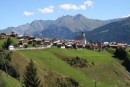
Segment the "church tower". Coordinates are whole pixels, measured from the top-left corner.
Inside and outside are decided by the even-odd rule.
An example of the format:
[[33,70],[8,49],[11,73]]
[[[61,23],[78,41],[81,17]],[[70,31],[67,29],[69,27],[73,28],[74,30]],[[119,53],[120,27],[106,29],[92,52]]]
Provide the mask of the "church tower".
[[86,45],[87,44],[86,37],[84,32],[83,31],[81,35],[82,37],[80,42],[82,42],[80,43]]

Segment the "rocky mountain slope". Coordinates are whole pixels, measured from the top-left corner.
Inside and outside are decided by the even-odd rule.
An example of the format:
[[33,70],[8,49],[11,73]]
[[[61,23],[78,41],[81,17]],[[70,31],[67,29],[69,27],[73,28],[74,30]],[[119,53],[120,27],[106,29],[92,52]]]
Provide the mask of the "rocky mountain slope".
[[77,15],[73,16],[70,16],[70,15],[59,17],[58,19],[54,20],[36,20],[29,24],[30,23],[22,25],[21,25],[17,27],[9,27],[6,29],[0,31],[1,32],[8,33],[12,32],[12,31],[17,33],[18,34],[27,34],[38,35],[36,36],[40,35],[46,37],[54,37],[58,38],[62,37],[64,38],[70,36],[72,33],[82,31],[89,31],[104,25],[109,23],[111,22],[110,20],[108,21],[96,20],[87,18],[84,16],[80,14]]

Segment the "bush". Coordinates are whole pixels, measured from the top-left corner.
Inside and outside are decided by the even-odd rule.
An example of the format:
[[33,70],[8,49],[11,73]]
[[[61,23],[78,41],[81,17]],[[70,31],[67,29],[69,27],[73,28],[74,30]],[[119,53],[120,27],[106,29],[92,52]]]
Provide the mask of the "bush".
[[28,48],[28,45],[24,45],[24,48]]
[[93,64],[91,64],[86,60],[88,59],[81,58],[77,56],[78,57],[72,58],[64,58],[64,62],[65,60],[69,65],[80,68],[86,68],[92,65]]
[[[47,72],[46,76],[45,77],[45,82],[47,85],[47,87],[82,87],[82,86],[79,82],[74,79],[70,77],[65,77],[60,74],[55,72],[49,72],[51,71]],[[50,83],[51,83],[51,84],[50,85]]]
[[2,46],[3,49],[8,49],[8,48],[12,43],[13,45],[13,42],[10,37],[8,39],[7,37],[7,42],[6,40]]
[[125,49],[123,48],[116,48],[116,51],[114,53],[115,57],[118,57],[122,60],[128,59],[127,58],[128,55]]
[[4,51],[2,55],[1,53],[0,60],[0,70],[3,70],[4,71],[11,76],[15,78],[19,78],[19,76],[20,76],[18,72],[15,68],[11,63],[11,58],[12,52],[7,53],[5,52]]
[[130,72],[130,57],[124,48],[117,48],[115,52],[114,53],[115,57],[117,57],[119,59],[123,60],[122,65],[126,67],[125,68]]

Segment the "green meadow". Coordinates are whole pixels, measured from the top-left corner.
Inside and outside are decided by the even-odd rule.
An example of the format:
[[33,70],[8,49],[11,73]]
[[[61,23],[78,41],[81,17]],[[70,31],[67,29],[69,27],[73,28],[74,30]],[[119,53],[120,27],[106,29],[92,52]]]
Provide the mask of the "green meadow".
[[[29,61],[29,59],[32,59],[41,70],[40,69],[39,72],[39,76],[42,76],[46,73],[41,69],[44,69],[48,71],[52,71],[58,73],[63,76],[68,77],[70,77],[76,80],[77,81],[85,87],[95,87],[95,83],[97,86],[98,87],[114,87],[118,86],[125,87],[129,84],[129,79],[130,81],[129,75],[125,68],[121,65],[121,61],[115,59],[111,53],[106,51],[101,52],[90,50],[85,49],[81,50],[68,49],[50,48],[49,49],[37,50],[29,50],[13,51],[14,55],[13,54],[14,63],[18,63],[19,67],[22,67],[21,69],[23,69],[23,67],[26,63],[25,61]],[[69,64],[62,60],[64,59],[61,58],[72,58],[77,56],[81,58],[87,59],[87,61],[95,63],[94,64],[94,66],[83,69],[79,69],[75,67],[70,66]],[[46,84],[45,82],[44,84]]]

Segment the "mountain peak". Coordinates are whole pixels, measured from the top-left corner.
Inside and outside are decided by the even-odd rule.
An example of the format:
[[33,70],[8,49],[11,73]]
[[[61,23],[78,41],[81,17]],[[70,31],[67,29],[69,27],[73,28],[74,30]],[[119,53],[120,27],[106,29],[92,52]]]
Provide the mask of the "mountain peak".
[[84,15],[80,14],[76,14],[78,15],[75,15],[75,17],[82,17]]
[[78,14],[74,16],[74,19],[79,19],[77,20],[82,19],[86,19],[86,17],[81,14]]

